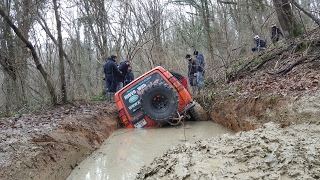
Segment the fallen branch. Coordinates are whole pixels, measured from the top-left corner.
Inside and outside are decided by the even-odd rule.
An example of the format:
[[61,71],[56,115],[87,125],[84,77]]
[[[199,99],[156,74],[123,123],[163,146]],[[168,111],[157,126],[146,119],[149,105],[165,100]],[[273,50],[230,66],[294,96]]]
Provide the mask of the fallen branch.
[[284,69],[277,72],[275,73],[278,74],[283,74],[281,75],[285,74],[290,71],[296,66],[300,64],[306,60],[307,58],[308,57],[304,56],[302,57],[290,66]]
[[262,58],[264,60],[250,71],[252,72],[253,71],[256,71],[257,70],[267,62],[274,59],[274,57],[278,55],[282,55],[287,49],[281,49],[276,52],[272,54]]

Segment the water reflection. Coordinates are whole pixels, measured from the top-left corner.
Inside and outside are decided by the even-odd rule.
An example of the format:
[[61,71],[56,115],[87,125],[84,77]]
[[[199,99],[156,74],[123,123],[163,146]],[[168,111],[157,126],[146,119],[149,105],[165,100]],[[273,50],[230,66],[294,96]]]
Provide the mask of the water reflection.
[[78,166],[75,168],[67,179],[68,180],[121,180],[134,179],[141,166],[150,164],[154,158],[161,155],[168,148],[178,144],[189,142],[193,142],[204,138],[208,138],[219,134],[232,133],[231,131],[215,123],[207,121],[199,122],[194,122],[186,122],[185,126],[172,126],[155,129],[120,129],[113,133],[103,144],[100,149],[99,149],[93,153]]

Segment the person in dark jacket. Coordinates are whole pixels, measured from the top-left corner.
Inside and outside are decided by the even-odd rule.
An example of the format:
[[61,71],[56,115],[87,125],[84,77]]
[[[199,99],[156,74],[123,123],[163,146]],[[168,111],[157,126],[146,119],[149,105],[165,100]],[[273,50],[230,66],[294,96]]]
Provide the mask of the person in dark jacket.
[[118,56],[113,55],[109,57],[103,67],[105,75],[106,86],[107,90],[107,100],[113,101],[113,96],[117,89],[118,79],[121,76],[122,72],[118,69],[116,61],[117,57]]
[[118,79],[118,86],[117,91],[121,89],[124,85],[125,77],[127,75],[128,69],[131,65],[131,62],[127,60],[123,61],[121,61],[118,68],[122,73],[120,77]]
[[201,54],[197,51],[194,51],[193,55],[194,55],[197,65],[197,80],[198,88],[202,88],[204,86],[203,77],[204,72],[205,62],[203,54]]
[[257,35],[254,36],[255,47],[252,48],[252,51],[257,51],[264,50],[266,48],[266,44],[265,40],[261,38]]
[[131,66],[129,66],[128,69],[128,71],[126,75],[125,76],[125,80],[124,85],[126,85],[133,81],[134,80],[134,76]]
[[284,37],[280,29],[279,29],[275,24],[271,26],[271,39],[273,44],[274,44],[279,41],[280,37],[280,34],[283,38]]
[[197,86],[197,82],[196,78],[197,74],[197,63],[193,58],[192,60],[191,55],[187,54],[186,56],[186,60],[188,60],[188,75],[189,83],[191,87],[193,92],[195,92]]

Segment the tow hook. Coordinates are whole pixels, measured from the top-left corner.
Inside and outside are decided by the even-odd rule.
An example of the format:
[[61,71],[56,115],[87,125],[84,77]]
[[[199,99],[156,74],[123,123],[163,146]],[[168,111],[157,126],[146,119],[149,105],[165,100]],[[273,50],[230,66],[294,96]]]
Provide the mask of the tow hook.
[[174,118],[171,119],[174,121],[178,121],[175,123],[168,121],[166,122],[169,123],[171,125],[175,126],[176,125],[182,124],[182,121],[186,115],[186,111],[184,114],[180,115],[179,111],[178,113],[177,111],[178,117]]

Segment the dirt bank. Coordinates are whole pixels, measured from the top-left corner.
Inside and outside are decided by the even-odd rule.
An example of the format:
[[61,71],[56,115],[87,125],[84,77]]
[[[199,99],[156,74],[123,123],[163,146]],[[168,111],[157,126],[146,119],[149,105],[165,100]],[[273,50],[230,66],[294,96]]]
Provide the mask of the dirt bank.
[[229,128],[236,132],[243,131],[253,130],[258,128],[266,122],[273,122],[281,125],[281,127],[285,127],[291,125],[305,123],[315,123],[319,122],[320,112],[320,104],[319,102],[320,98],[319,91],[311,93],[305,93],[305,95],[299,94],[294,94],[289,96],[273,95],[244,97],[235,99],[225,99],[211,108],[210,114],[212,120]]
[[100,147],[101,143],[113,132],[118,128],[116,118],[117,112],[114,104],[99,103],[99,104],[77,104],[70,106],[59,107],[40,115],[28,114],[21,115],[13,118],[4,118],[0,119],[0,137],[1,141],[0,148],[0,179],[37,179],[41,180],[46,179],[66,179],[72,169],[92,152],[96,149]]

